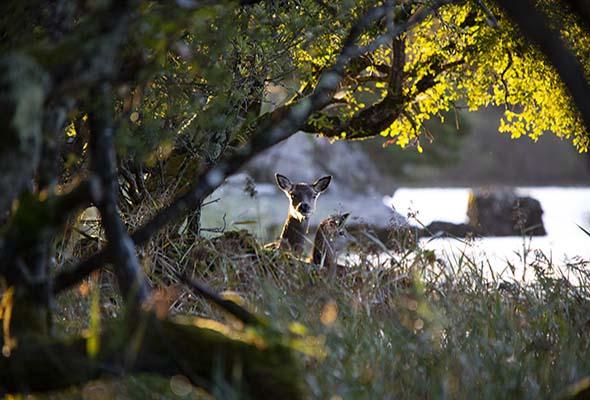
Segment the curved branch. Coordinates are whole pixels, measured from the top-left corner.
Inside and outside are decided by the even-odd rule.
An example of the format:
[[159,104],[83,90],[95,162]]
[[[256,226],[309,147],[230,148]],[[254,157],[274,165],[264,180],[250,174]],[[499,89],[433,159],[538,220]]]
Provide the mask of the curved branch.
[[226,300],[209,288],[192,279],[185,273],[177,275],[181,282],[183,283],[199,295],[210,301],[231,314],[245,324],[252,326],[264,326],[267,324],[258,317],[247,310],[238,304],[230,300]]
[[[426,17],[446,4],[452,3],[452,0],[439,1],[415,14],[407,21],[394,27],[389,31],[375,39],[371,44],[363,47],[363,51],[371,51],[385,44],[391,43],[393,56],[392,64],[389,71],[388,91],[384,99],[379,102],[361,111],[350,119],[346,119],[328,115],[320,115],[324,123],[320,127],[308,122],[302,129],[307,132],[319,132],[322,136],[333,137],[340,137],[342,132],[346,132],[346,139],[359,139],[372,137],[377,135],[388,127],[399,117],[400,113],[408,99],[403,94],[404,68],[406,63],[405,50],[405,38],[401,35],[415,25],[423,21]],[[433,76],[428,75],[420,88],[418,93],[431,87],[436,83],[435,76],[458,63],[450,63],[445,65],[440,65],[436,68]]]

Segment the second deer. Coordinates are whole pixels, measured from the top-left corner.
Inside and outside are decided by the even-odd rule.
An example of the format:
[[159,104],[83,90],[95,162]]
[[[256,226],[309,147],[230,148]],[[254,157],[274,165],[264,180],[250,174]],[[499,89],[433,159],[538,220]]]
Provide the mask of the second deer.
[[309,226],[309,218],[314,213],[317,197],[328,188],[332,178],[331,176],[325,176],[310,184],[306,183],[293,183],[285,176],[277,173],[275,176],[278,187],[286,194],[289,199],[289,212],[284,226],[278,242],[278,248],[282,249],[287,248],[299,256],[304,251],[305,239]]
[[332,216],[322,221],[317,230],[314,240],[310,261],[317,266],[326,268],[328,277],[333,277],[343,272],[345,268],[338,264],[338,259],[339,253],[343,251],[348,245],[356,241],[345,228],[345,223],[350,213],[346,213],[341,215]]

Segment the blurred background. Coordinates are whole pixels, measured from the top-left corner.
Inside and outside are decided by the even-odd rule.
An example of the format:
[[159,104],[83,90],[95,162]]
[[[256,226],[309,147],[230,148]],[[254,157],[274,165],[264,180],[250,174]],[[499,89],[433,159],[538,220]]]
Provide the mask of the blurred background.
[[424,152],[419,153],[415,147],[401,148],[394,144],[384,147],[385,140],[380,138],[353,142],[331,141],[311,135],[299,133],[253,160],[238,174],[233,176],[209,198],[210,204],[203,209],[203,226],[207,229],[247,229],[266,242],[278,237],[288,211],[288,198],[277,189],[274,178],[276,172],[286,175],[293,181],[310,183],[324,175],[333,175],[333,180],[327,192],[320,197],[311,222],[312,228],[329,215],[339,212],[352,212],[350,223],[363,223],[383,228],[389,226],[395,210],[415,226],[427,225],[435,220],[462,223],[468,222],[467,206],[470,190],[480,188],[492,190],[514,189],[518,195],[533,197],[540,201],[547,235],[539,237],[486,238],[470,242],[466,249],[464,241],[448,239],[423,240],[423,244],[454,257],[458,245],[463,252],[480,253],[503,260],[523,257],[523,243],[529,252],[537,249],[565,260],[578,256],[590,257],[590,238],[580,227],[590,231],[590,157],[586,154],[579,154],[569,140],[561,140],[548,132],[536,142],[527,137],[516,139],[498,131],[502,109],[488,108],[474,113],[462,112],[445,115],[444,122],[432,121],[426,134],[419,140]]

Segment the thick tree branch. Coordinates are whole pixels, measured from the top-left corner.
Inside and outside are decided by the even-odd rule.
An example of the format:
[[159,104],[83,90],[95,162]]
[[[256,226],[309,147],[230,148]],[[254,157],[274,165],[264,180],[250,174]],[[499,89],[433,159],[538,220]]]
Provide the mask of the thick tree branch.
[[[47,74],[42,70],[36,60],[23,53],[12,52],[0,58],[0,90],[2,94],[0,98],[0,124],[2,131],[0,138],[0,223],[4,222],[13,202],[25,188],[29,187],[40,158],[43,139],[42,125],[44,112],[43,105],[46,100],[47,85],[49,81]],[[28,115],[27,120],[19,120],[18,115]]]
[[395,101],[399,101],[403,99],[403,86],[405,74],[404,73],[404,68],[406,64],[406,56],[405,52],[406,44],[406,39],[401,37],[394,37],[392,43],[392,51],[393,57],[389,79],[387,97],[389,97]]
[[95,107],[89,114],[89,124],[91,128],[91,139],[90,143],[91,157],[90,169],[92,174],[100,180],[103,193],[100,201],[96,204],[101,214],[101,220],[111,251],[111,260],[115,267],[115,272],[122,295],[133,305],[146,300],[148,291],[133,243],[118,213],[117,206],[117,196],[119,191],[117,177],[115,152],[112,141],[113,137],[112,114],[114,107],[110,100],[112,96],[109,84],[105,83],[95,95],[98,99]]
[[433,62],[428,68],[433,71],[421,77],[413,86],[414,89],[410,96],[413,98],[431,88],[438,83],[437,77],[444,72],[449,70],[457,66],[463,65],[465,61],[463,59],[451,62],[444,64],[439,60]]
[[[404,67],[406,62],[405,51],[405,38],[400,35],[413,26],[421,22],[429,15],[444,5],[453,2],[452,0],[447,1],[439,1],[415,14],[409,20],[391,27],[389,31],[380,36],[370,44],[364,47],[363,51],[371,51],[382,45],[391,44],[393,56],[391,68],[387,72],[389,76],[388,91],[384,99],[361,111],[351,118],[342,118],[337,116],[321,115],[322,122],[321,126],[317,126],[312,123],[308,123],[301,128],[307,132],[318,132],[327,137],[340,137],[343,131],[348,139],[358,139],[372,137],[380,133],[393,123],[399,116],[407,100],[403,95]],[[321,111],[314,116],[320,118]]]
[[[346,132],[348,139],[356,139],[370,137],[374,136],[385,129],[393,123],[399,116],[404,104],[403,90],[404,74],[403,72],[406,61],[405,52],[405,37],[396,36],[392,40],[392,50],[393,58],[391,66],[388,71],[387,88],[387,94],[381,101],[364,109],[350,119],[345,119],[335,116],[323,116],[323,121],[329,121],[323,123],[319,130],[322,135],[328,137],[339,137],[342,132]],[[307,131],[312,131],[318,129],[312,123],[308,123],[303,129]]]
[[590,85],[585,75],[581,64],[574,54],[560,38],[560,33],[552,29],[547,16],[528,0],[495,0],[517,24],[525,36],[538,46],[550,62],[554,65],[570,93],[581,115],[586,129],[590,129]]
[[[140,330],[130,337],[115,327],[107,330],[100,335],[98,354],[90,356],[87,349],[87,338],[71,339],[60,341],[45,338],[29,337],[19,338],[18,346],[9,357],[0,357],[0,394],[40,392],[65,388],[99,378],[104,375],[122,375],[126,373],[153,372],[166,377],[183,374],[194,384],[211,391],[218,389],[219,377],[230,386],[239,377],[241,391],[256,399],[297,399],[303,397],[297,366],[290,348],[265,337],[232,330],[229,326],[214,321],[197,318],[187,318],[174,320],[160,319],[149,313],[141,313],[140,317]],[[240,370],[241,376],[234,375]]]

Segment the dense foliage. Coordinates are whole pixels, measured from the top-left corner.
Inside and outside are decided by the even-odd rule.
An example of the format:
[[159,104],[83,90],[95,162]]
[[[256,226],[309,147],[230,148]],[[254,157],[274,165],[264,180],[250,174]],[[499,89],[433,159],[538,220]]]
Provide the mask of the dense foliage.
[[[515,138],[526,134],[535,140],[546,131],[567,139],[581,152],[588,151],[588,131],[558,74],[536,47],[529,44],[495,4],[478,1],[440,2],[405,1],[395,5],[366,1],[342,1],[334,4],[305,0],[292,2],[250,2],[249,6],[231,3],[206,6],[184,2],[168,5],[151,2],[109,8],[108,2],[86,4],[62,0],[56,7],[40,1],[30,8],[17,2],[6,2],[3,8],[3,47],[6,57],[31,58],[32,66],[27,69],[12,61],[8,79],[39,81],[38,89],[14,94],[27,97],[47,89],[34,75],[40,66],[51,91],[60,96],[47,104],[49,113],[58,107],[70,123],[59,141],[71,144],[61,149],[70,169],[84,160],[84,143],[88,142],[86,116],[92,100],[88,85],[101,79],[112,80],[115,105],[116,139],[129,200],[139,204],[148,192],[177,192],[191,183],[191,177],[247,141],[260,123],[259,116],[283,105],[295,105],[311,93],[323,73],[333,66],[357,20],[374,7],[391,7],[378,23],[365,25],[358,40],[359,54],[350,61],[331,100],[300,128],[331,137],[354,139],[383,135],[388,142],[405,147],[411,143],[422,153],[421,140],[432,140],[424,123],[434,117],[442,120],[449,110],[466,108],[472,110],[491,105],[506,107],[499,129]],[[584,27],[566,7],[547,0],[538,3],[589,74],[590,41]],[[110,15],[118,9],[127,13],[111,34],[102,34]],[[22,113],[36,114],[31,101]]]
[[[351,69],[334,105],[337,110],[337,119],[325,117],[334,113],[320,113],[312,123],[312,128],[326,135],[345,138],[362,138],[382,134],[403,147],[410,143],[416,143],[420,152],[420,135],[424,130],[424,122],[453,108],[467,108],[472,111],[490,105],[505,106],[505,112],[499,131],[510,133],[512,138],[528,135],[535,140],[545,132],[552,132],[560,137],[571,139],[580,152],[588,151],[588,134],[558,74],[537,48],[528,45],[511,23],[500,15],[498,8],[492,8],[493,15],[478,1],[447,5],[438,13],[429,17],[406,35],[402,35],[397,45],[380,47],[366,56],[356,71]],[[556,24],[588,70],[588,36],[574,17],[561,7],[556,9],[555,3],[544,4],[550,11]],[[401,23],[413,17],[413,7],[403,5],[397,12],[394,22]],[[323,58],[315,62],[310,54],[306,53],[307,57],[299,57],[320,69],[331,62]],[[500,21],[491,20],[496,15]],[[403,69],[401,73],[394,68]]]
[[[263,2],[249,6],[232,7],[227,4],[189,9],[177,5],[172,7],[147,2],[138,7],[129,25],[117,61],[129,75],[114,87],[117,110],[119,152],[138,158],[140,165],[151,167],[165,159],[171,159],[165,168],[169,177],[183,176],[186,182],[195,171],[218,160],[227,151],[246,142],[259,114],[281,105],[296,102],[311,91],[322,73],[334,63],[348,33],[357,19],[373,6],[370,2],[341,2],[330,6],[314,1]],[[398,4],[386,19],[364,32],[359,42],[368,46],[365,53],[349,65],[333,100],[322,110],[314,114],[304,129],[339,138],[363,138],[381,135],[401,146],[416,145],[419,152],[425,121],[433,117],[443,118],[444,112],[454,108],[474,110],[490,105],[506,106],[500,130],[516,138],[526,134],[535,139],[547,131],[570,140],[579,151],[588,151],[588,136],[574,105],[558,75],[539,50],[525,41],[497,7],[473,1],[445,5],[393,41],[382,39],[388,29],[406,24],[419,16],[429,5],[409,1]],[[14,38],[34,41],[33,51],[42,52],[43,60],[58,52],[63,62],[75,63],[80,56],[80,29],[101,9],[97,3],[94,10],[67,1],[55,10],[40,4],[39,23],[32,32],[14,34]],[[548,1],[541,3],[588,72],[589,39],[580,24],[567,9]],[[77,104],[69,113],[76,127],[85,116],[85,105]],[[89,52],[101,43],[85,44]],[[54,24],[61,24],[57,33]]]

